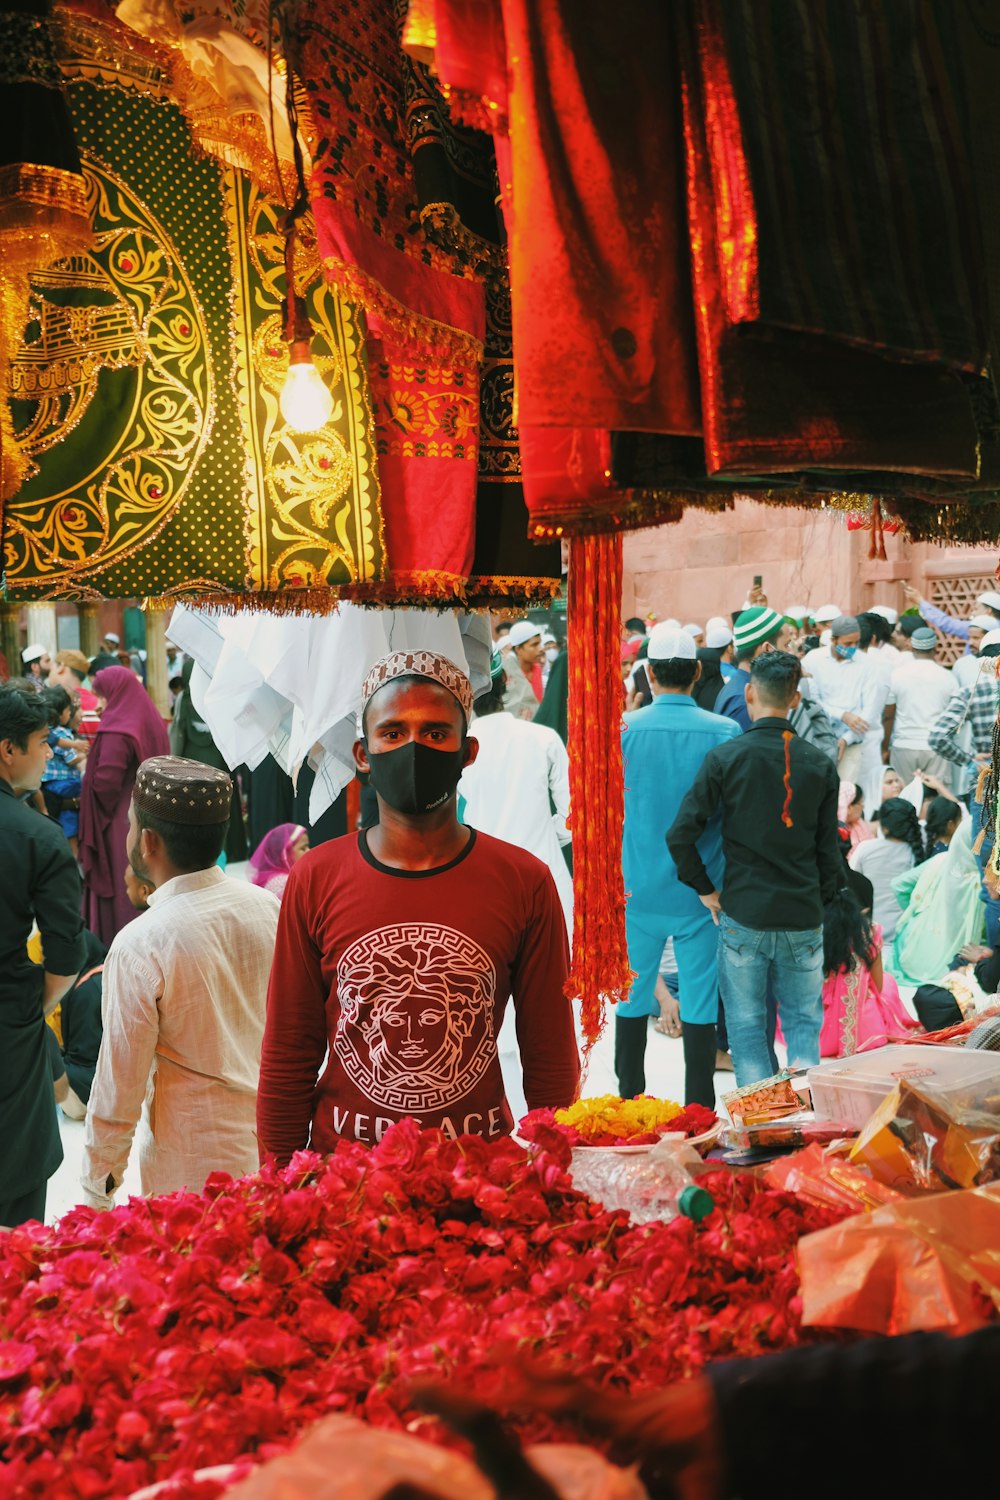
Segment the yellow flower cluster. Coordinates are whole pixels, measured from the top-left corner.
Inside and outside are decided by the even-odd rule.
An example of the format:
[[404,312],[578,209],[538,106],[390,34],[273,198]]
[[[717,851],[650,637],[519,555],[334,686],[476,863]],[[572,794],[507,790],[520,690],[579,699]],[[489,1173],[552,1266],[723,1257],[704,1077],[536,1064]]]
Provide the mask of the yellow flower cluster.
[[644,1096],[627,1100],[611,1094],[579,1100],[570,1106],[556,1110],[554,1117],[557,1124],[571,1127],[585,1140],[596,1144],[609,1139],[620,1142],[659,1131],[682,1111],[682,1106],[673,1101]]

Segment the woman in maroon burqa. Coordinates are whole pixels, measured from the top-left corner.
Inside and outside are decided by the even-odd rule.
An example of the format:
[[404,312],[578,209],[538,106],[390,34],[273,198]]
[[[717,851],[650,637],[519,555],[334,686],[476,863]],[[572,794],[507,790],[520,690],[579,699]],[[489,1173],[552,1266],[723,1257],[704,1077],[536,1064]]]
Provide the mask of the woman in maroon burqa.
[[110,944],[119,930],[137,915],[127,896],[124,884],[129,806],[138,767],[147,757],[170,754],[166,725],[135,673],[119,665],[101,669],[93,678],[93,689],[105,706],[83,778],[80,811],[79,853],[84,881],[84,915],[86,926],[106,944]]

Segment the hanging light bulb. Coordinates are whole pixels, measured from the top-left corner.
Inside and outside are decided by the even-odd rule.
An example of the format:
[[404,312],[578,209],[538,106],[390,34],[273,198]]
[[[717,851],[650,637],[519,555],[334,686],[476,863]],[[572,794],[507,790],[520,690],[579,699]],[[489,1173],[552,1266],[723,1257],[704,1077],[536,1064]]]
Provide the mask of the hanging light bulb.
[[330,419],[333,409],[333,395],[312,360],[309,339],[295,339],[290,344],[289,368],[279,396],[279,404],[282,416],[290,427],[299,432],[311,432],[323,427]]
[[[285,292],[282,308],[283,336],[289,347],[289,367],[279,398],[279,408],[286,423],[294,430],[306,433],[318,430],[328,422],[333,412],[333,396],[313,362],[311,348],[314,332],[305,301],[296,291],[295,262],[296,225],[310,207],[300,140],[292,61],[297,49],[297,39],[285,6],[278,0],[269,0],[269,25],[277,27],[286,62],[285,107],[295,174],[295,199],[285,214],[281,228],[284,240]],[[284,196],[282,170],[275,139],[272,113],[271,142],[277,176]],[[272,73],[268,72],[268,96],[270,105]]]

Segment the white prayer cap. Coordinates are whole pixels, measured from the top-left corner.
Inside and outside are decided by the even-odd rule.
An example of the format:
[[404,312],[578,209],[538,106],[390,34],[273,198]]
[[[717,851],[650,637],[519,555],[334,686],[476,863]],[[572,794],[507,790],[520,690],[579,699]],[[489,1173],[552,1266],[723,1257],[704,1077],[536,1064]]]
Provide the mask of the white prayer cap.
[[681,629],[681,623],[678,619],[671,617],[661,622],[663,625],[668,626],[674,629]]
[[981,654],[986,647],[996,646],[1000,645],[1000,627],[985,634],[979,644],[978,650]]
[[987,591],[977,596],[977,603],[986,607],[987,609],[1000,611],[1000,593],[993,591]]
[[834,604],[826,604],[812,611],[812,619],[818,624],[829,624],[842,615],[842,611],[838,605]]
[[522,646],[528,641],[541,636],[541,627],[529,621],[518,621],[511,628],[507,637],[512,647]]
[[693,661],[697,659],[696,647],[692,636],[683,629],[664,622],[654,627],[648,638],[647,655],[650,660],[657,661],[680,659]]
[[705,639],[706,646],[711,649],[723,649],[733,641],[733,629],[726,625],[723,620],[717,623],[709,622],[706,628]]
[[802,604],[796,604],[786,608],[783,612],[784,616],[800,624],[810,617],[810,610],[808,605]]
[[695,622],[690,622],[683,625],[682,630],[694,639],[704,635],[703,627]]
[[711,616],[706,623],[706,632],[715,628],[720,628],[731,629],[731,623],[725,616]]
[[120,645],[120,638],[117,633],[109,631],[105,633],[104,639],[117,645]]
[[897,610],[893,606],[885,604],[877,604],[872,606],[869,612],[880,616],[893,626],[898,622],[899,615]]
[[971,616],[968,622],[969,626],[975,627],[987,631],[994,631],[997,627],[997,621],[995,616],[980,613]]
[[35,643],[29,645],[22,651],[21,656],[22,661],[25,665],[29,665],[33,662],[39,660],[44,656],[48,654],[48,648],[43,645]]

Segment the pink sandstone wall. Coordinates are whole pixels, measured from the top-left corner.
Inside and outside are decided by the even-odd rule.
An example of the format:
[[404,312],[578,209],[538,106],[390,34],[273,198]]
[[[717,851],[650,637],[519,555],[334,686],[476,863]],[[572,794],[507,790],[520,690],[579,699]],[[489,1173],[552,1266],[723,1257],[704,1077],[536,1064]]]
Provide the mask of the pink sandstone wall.
[[654,614],[698,621],[739,608],[756,573],[761,575],[769,603],[781,610],[795,605],[832,603],[856,612],[878,602],[905,607],[899,580],[908,579],[928,594],[969,591],[962,580],[979,579],[983,588],[1000,587],[996,582],[997,547],[912,545],[894,536],[886,536],[887,562],[868,560],[869,533],[848,531],[842,514],[834,511],[800,511],[739,500],[733,511],[716,514],[690,509],[679,524],[626,534],[624,546],[623,616]]

